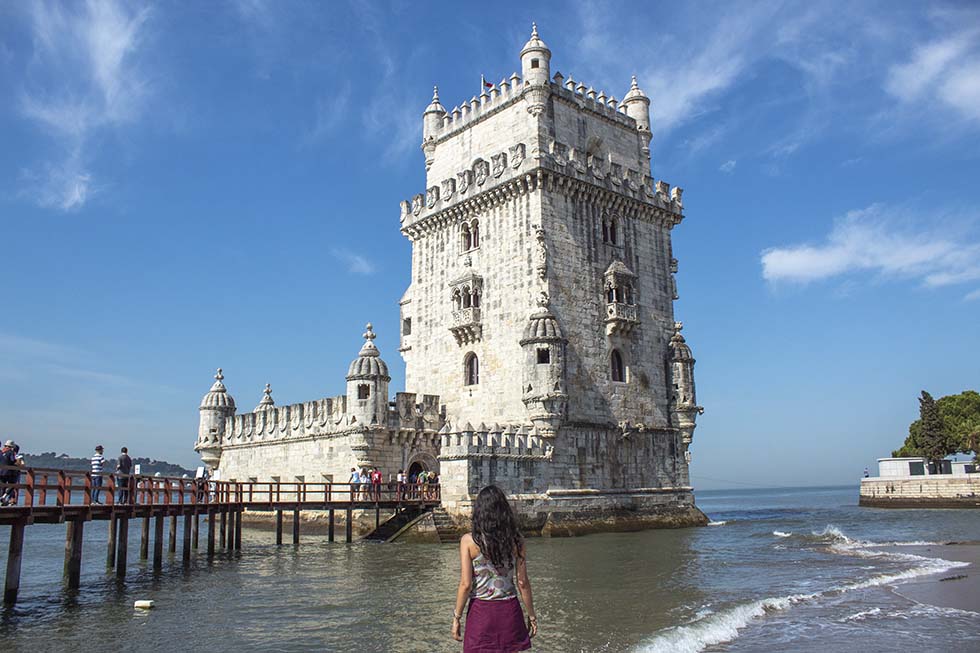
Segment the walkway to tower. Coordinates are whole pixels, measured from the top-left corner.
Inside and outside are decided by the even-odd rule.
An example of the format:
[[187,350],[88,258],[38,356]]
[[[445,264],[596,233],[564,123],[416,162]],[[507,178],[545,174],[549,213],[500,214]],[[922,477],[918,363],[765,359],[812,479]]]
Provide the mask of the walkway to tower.
[[[201,517],[207,522],[207,556],[214,556],[216,548],[238,551],[242,549],[242,516],[245,510],[275,511],[276,543],[283,544],[283,511],[292,511],[292,542],[298,545],[300,536],[300,511],[326,511],[328,516],[328,541],[335,541],[335,511],[345,511],[345,541],[352,542],[353,511],[375,511],[375,531],[365,539],[388,540],[384,533],[393,532],[426,511],[440,506],[439,485],[380,485],[319,482],[241,482],[135,475],[120,480],[117,475],[82,471],[0,466],[0,470],[21,472],[18,482],[0,482],[0,492],[13,494],[9,505],[0,506],[0,525],[11,526],[4,592],[4,604],[15,604],[19,589],[26,527],[35,524],[66,523],[64,575],[69,589],[79,588],[84,526],[89,521],[105,521],[110,526],[106,562],[121,580],[127,573],[129,521],[141,519],[140,560],[148,560],[152,529],[153,533],[153,569],[162,569],[165,522],[169,516],[169,551],[176,552],[178,518],[183,520],[182,539],[183,563],[190,564],[192,550],[198,549]],[[381,511],[396,513],[382,524]]]

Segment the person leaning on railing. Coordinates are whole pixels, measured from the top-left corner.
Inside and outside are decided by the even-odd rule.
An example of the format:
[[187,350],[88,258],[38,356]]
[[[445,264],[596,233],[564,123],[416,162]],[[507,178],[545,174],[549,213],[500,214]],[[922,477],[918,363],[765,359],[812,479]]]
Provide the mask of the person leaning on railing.
[[4,466],[4,469],[0,470],[0,482],[6,484],[1,493],[0,491],[0,505],[6,506],[11,505],[15,505],[17,500],[17,490],[14,486],[19,482],[20,472],[16,469],[9,469],[13,467],[22,466],[23,460],[18,461],[17,452],[19,449],[15,442],[11,440],[7,440],[0,451],[0,466]]
[[131,499],[129,487],[133,463],[131,457],[129,456],[127,447],[122,447],[120,455],[117,461],[116,470],[116,479],[118,488],[117,493],[117,503],[124,504],[129,503]]

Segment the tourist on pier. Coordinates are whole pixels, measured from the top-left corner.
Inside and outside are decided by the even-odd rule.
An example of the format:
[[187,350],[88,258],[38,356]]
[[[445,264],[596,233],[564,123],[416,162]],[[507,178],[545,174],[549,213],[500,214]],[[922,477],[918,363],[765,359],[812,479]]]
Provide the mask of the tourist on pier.
[[122,447],[120,455],[117,461],[116,470],[116,477],[118,489],[117,496],[117,503],[124,504],[129,503],[131,499],[129,489],[130,477],[133,464],[131,457],[129,456],[127,447]]
[[356,468],[352,467],[349,481],[351,492],[351,501],[357,500],[360,487],[360,483],[361,479],[360,474]]
[[403,469],[399,469],[397,476],[397,495],[399,502],[405,498],[406,480],[406,476]]
[[371,472],[370,477],[374,498],[375,501],[380,501],[381,497],[381,488],[383,480],[382,472],[377,468],[373,468]]
[[101,495],[103,483],[103,479],[102,474],[104,470],[105,459],[103,454],[104,450],[102,445],[95,446],[95,453],[91,459],[91,485],[92,489],[91,498],[92,503],[97,504],[101,504]]
[[429,490],[429,498],[432,500],[437,500],[439,488],[439,477],[437,472],[431,472],[428,477],[427,482],[427,486]]
[[427,478],[427,473],[425,470],[421,470],[418,474],[416,478],[415,494],[415,498],[425,499],[425,485]]
[[[471,532],[464,535],[460,543],[461,571],[453,617],[451,633],[455,640],[464,642],[463,653],[524,651],[531,648],[530,638],[537,634],[537,620],[533,605],[532,591],[526,568],[526,548],[515,517],[504,493],[497,486],[491,485],[480,490],[473,507]],[[525,624],[518,595],[523,601],[528,616]],[[461,628],[463,609],[467,609],[465,628]]]
[[[19,449],[14,441],[8,439],[0,450],[0,465],[7,467],[14,467],[18,466],[17,452]],[[0,505],[6,506],[16,504],[17,491],[14,487],[5,486],[0,494]],[[0,471],[0,482],[7,484],[15,484],[19,482],[20,472],[15,469],[4,469]]]

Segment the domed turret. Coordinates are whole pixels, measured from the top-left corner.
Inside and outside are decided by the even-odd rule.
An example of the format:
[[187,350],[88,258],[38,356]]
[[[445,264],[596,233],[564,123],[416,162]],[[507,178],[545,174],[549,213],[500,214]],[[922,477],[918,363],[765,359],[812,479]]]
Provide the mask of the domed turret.
[[525,354],[523,381],[523,400],[530,419],[544,437],[554,437],[564,417],[567,401],[567,394],[565,386],[565,352],[567,341],[557,319],[549,308],[548,294],[542,292],[538,302],[540,308],[529,317],[520,343]]
[[348,413],[356,423],[367,425],[385,423],[388,404],[388,384],[390,380],[387,365],[380,357],[380,353],[373,341],[376,337],[372,325],[368,322],[364,336],[365,341],[356,359],[350,364],[347,377],[347,391]]
[[234,415],[236,408],[234,399],[227,391],[222,382],[224,378],[221,367],[214,376],[215,381],[208,393],[203,396],[200,407],[199,434],[195,449],[200,453],[203,462],[211,468],[217,467],[221,456],[221,444],[225,431],[225,419]]
[[649,159],[650,153],[649,145],[652,137],[650,114],[650,100],[639,87],[635,76],[633,76],[631,86],[622,103],[625,108],[626,114],[635,120],[637,124],[637,129],[644,141],[643,146],[644,155]]
[[693,372],[695,361],[691,350],[681,333],[683,326],[681,322],[675,322],[674,333],[670,340],[672,383],[673,381],[673,419],[680,433],[682,446],[685,453],[685,457],[690,463],[690,453],[688,449],[693,439],[693,432],[696,426],[696,417],[703,412],[703,408],[697,405]]
[[253,412],[260,412],[275,406],[275,403],[271,395],[271,384],[266,384],[261,402],[256,407]]
[[422,147],[425,157],[427,171],[431,166],[434,160],[435,147],[435,137],[442,125],[443,119],[447,113],[445,107],[440,104],[437,85],[434,89],[432,100],[423,113],[423,138]]
[[528,111],[534,116],[540,115],[544,110],[549,92],[551,51],[538,35],[536,24],[532,23],[532,32],[530,38],[523,48],[520,54],[523,76],[525,85],[524,96],[528,106]]

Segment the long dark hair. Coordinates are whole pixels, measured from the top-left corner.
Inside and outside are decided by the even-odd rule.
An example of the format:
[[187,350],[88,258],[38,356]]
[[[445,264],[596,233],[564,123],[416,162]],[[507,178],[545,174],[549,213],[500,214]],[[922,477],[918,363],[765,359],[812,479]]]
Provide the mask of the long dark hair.
[[503,491],[495,485],[488,485],[480,491],[474,503],[472,517],[472,536],[484,555],[498,569],[513,567],[515,554],[520,551],[523,540],[513,512]]

